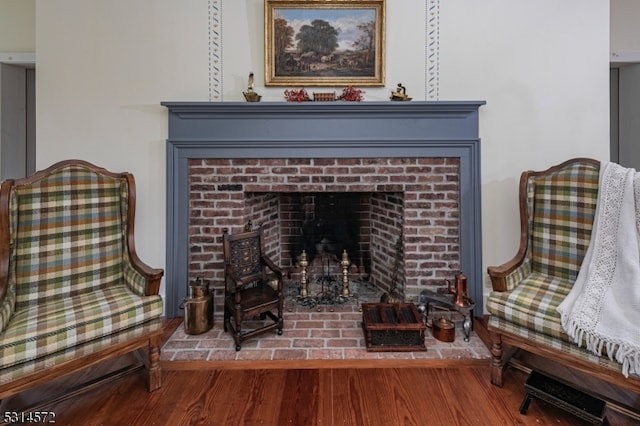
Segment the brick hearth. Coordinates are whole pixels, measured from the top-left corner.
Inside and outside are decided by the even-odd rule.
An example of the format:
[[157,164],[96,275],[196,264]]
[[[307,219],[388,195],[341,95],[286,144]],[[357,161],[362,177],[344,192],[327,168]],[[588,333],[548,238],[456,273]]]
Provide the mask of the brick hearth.
[[[235,351],[235,344],[231,336],[222,329],[222,318],[217,315],[214,321],[214,327],[209,331],[200,335],[187,335],[181,323],[161,351],[161,361],[197,361],[224,362],[227,367],[233,366],[228,361],[348,360],[413,360],[462,359],[490,359],[490,352],[475,331],[471,333],[469,342],[465,342],[463,332],[459,322],[456,327],[456,336],[454,342],[442,342],[433,337],[429,328],[426,332],[425,339],[426,351],[404,352],[367,352],[363,331],[361,326],[362,316],[357,307],[351,305],[331,307],[326,306],[313,310],[300,306],[287,306],[284,315],[285,327],[283,335],[267,334],[244,342],[240,351]],[[455,321],[460,321],[461,317],[457,313],[444,314]]]

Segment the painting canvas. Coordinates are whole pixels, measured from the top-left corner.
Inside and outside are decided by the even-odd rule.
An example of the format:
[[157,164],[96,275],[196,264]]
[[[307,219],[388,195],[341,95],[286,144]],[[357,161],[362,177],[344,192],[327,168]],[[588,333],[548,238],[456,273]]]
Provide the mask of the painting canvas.
[[269,86],[337,86],[355,85],[384,86],[384,18],[385,0],[364,1],[346,0],[330,1],[299,1],[265,0],[265,84]]

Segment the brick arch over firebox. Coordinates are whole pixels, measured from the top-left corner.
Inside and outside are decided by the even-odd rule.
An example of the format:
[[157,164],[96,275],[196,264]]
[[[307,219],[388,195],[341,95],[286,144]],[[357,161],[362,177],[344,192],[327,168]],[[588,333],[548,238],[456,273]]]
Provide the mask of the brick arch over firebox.
[[[482,291],[480,209],[480,143],[478,133],[478,109],[484,102],[477,102],[337,103],[268,103],[256,104],[234,103],[163,103],[169,110],[169,136],[167,146],[167,252],[166,293],[167,317],[179,315],[178,306],[186,294],[189,277],[190,251],[193,245],[190,217],[194,209],[191,199],[192,169],[208,163],[226,170],[208,170],[209,191],[234,193],[323,192],[362,192],[403,194],[404,220],[414,225],[404,228],[405,248],[419,236],[429,235],[459,243],[459,249],[448,265],[457,266],[469,276],[471,297],[481,304]],[[406,271],[405,298],[415,301],[428,273],[421,274],[428,256],[423,245],[414,250],[410,271]],[[455,188],[445,202],[458,206],[458,212],[449,215],[455,230],[435,231],[432,204],[450,190],[453,183]],[[246,214],[225,219],[231,228],[240,226],[247,219]],[[252,177],[241,177],[240,164],[253,164]],[[209,228],[209,242],[215,245],[218,236],[216,230],[222,222]],[[443,178],[433,171],[438,168],[447,170],[443,183],[425,181]],[[338,171],[350,164],[356,171],[345,176]],[[419,228],[418,223],[432,224],[430,227]],[[227,181],[220,180],[225,173],[231,178]],[[309,179],[301,179],[305,168]],[[346,180],[354,185],[345,187]]]

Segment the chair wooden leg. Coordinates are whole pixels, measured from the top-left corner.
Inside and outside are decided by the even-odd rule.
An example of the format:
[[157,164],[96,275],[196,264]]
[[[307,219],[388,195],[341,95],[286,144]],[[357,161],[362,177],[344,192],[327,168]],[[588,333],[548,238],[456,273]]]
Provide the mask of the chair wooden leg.
[[237,304],[234,316],[235,328],[235,333],[234,338],[236,345],[236,351],[241,351],[242,329],[242,315],[241,308],[238,302]]
[[502,388],[503,384],[503,374],[504,368],[502,339],[500,334],[492,332],[490,332],[490,338],[492,343],[491,352],[492,356],[491,361],[490,374],[491,372],[491,383]]
[[148,379],[148,384],[149,392],[152,392],[160,388],[162,384],[161,378],[160,355],[160,351],[161,337],[153,337],[150,343],[149,352]]
[[282,336],[283,332],[283,318],[284,300],[282,292],[280,290],[279,295],[279,299],[280,301],[278,307],[278,321],[277,334]]
[[279,308],[278,313],[277,324],[278,322],[277,329],[277,333],[278,335],[282,335],[283,333],[283,321],[282,312]]

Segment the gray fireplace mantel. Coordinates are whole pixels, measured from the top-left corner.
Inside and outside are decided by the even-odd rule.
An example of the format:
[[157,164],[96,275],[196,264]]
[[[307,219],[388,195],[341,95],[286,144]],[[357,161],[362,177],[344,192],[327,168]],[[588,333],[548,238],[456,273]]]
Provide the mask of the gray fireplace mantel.
[[355,158],[394,157],[458,157],[460,162],[460,241],[461,269],[469,277],[471,298],[476,301],[477,315],[482,313],[483,278],[481,252],[481,206],[479,110],[485,101],[451,101],[413,102],[315,102],[295,103],[275,102],[253,103],[227,102],[161,102],[168,110],[167,175],[166,292],[166,316],[173,317],[180,315],[179,304],[186,295],[188,274],[189,196],[188,160],[196,158]]

